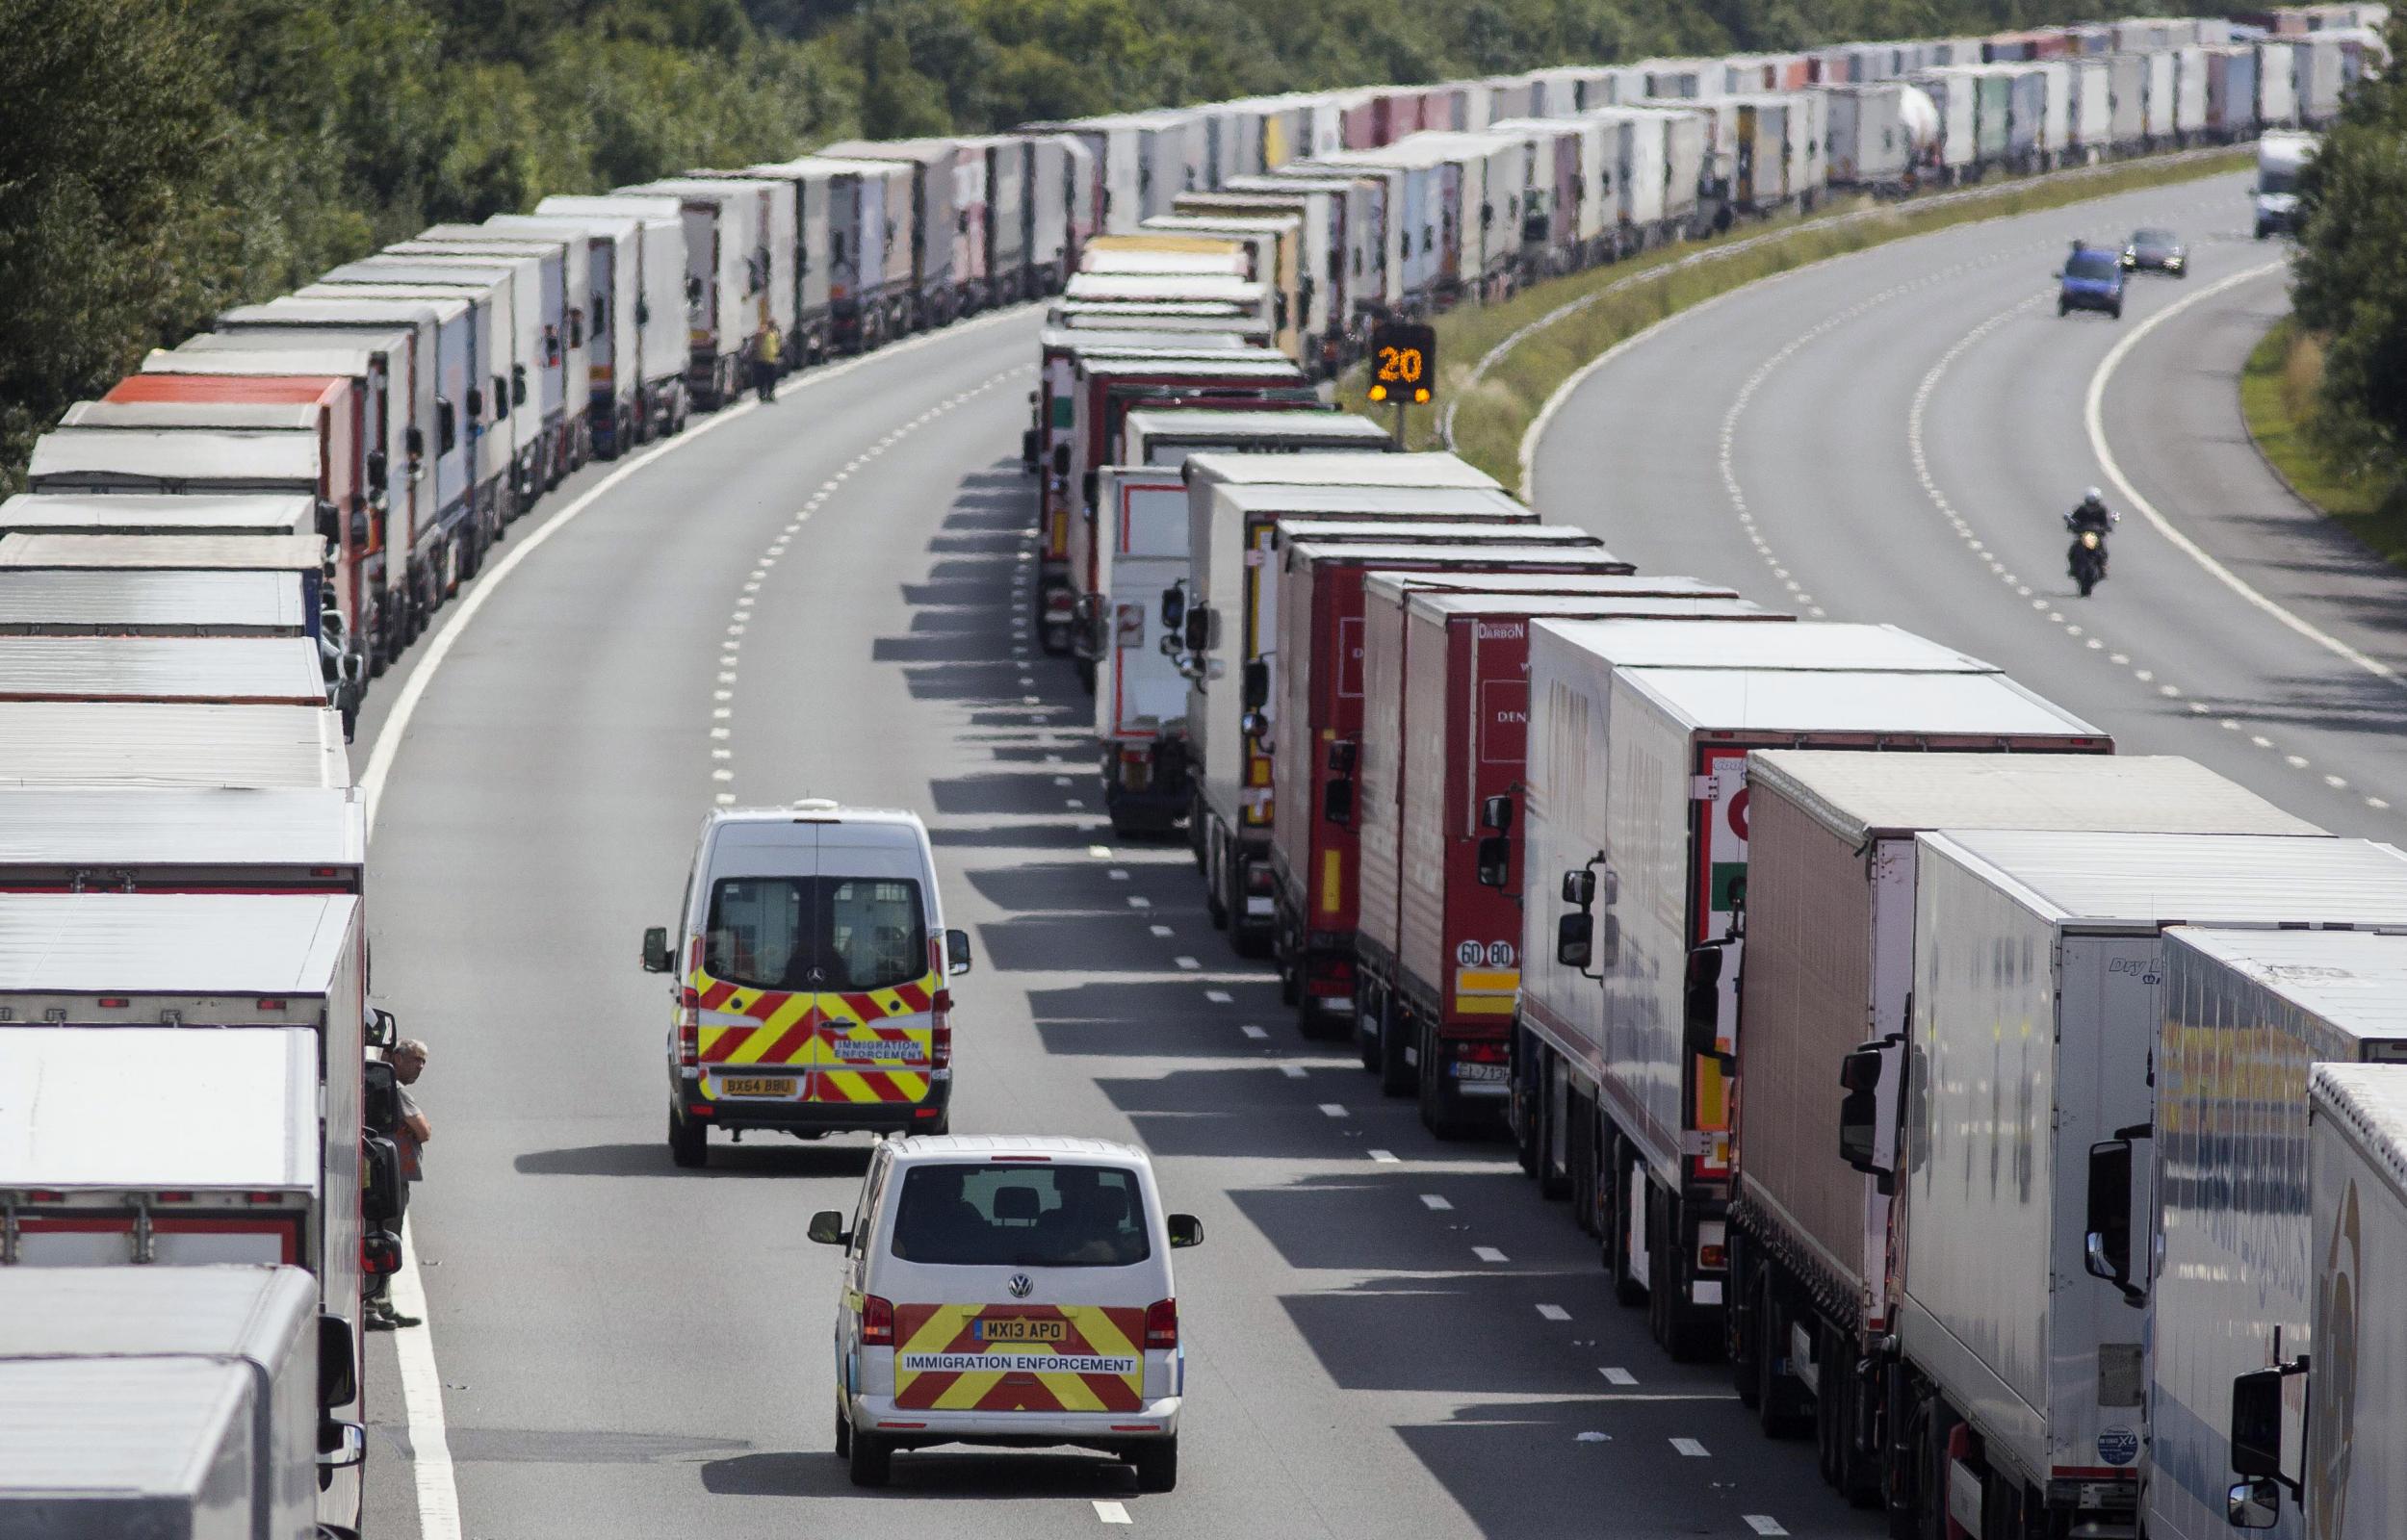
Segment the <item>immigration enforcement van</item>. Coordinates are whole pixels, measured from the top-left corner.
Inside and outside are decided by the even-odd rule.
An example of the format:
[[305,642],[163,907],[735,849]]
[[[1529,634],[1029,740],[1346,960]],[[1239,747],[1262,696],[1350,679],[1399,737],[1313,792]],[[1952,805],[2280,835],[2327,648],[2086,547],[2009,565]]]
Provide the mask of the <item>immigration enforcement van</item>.
[[1164,1214],[1148,1155],[1129,1145],[1086,1139],[1014,1137],[910,1138],[881,1142],[872,1155],[853,1221],[832,1209],[812,1218],[809,1240],[845,1248],[835,1331],[836,1449],[855,1485],[886,1485],[895,1451],[953,1443],[1089,1448],[1132,1464],[1140,1491],[1166,1492],[1175,1488],[1185,1365],[1169,1252],[1201,1243],[1203,1226],[1193,1215]]
[[676,975],[668,1047],[670,1151],[681,1168],[705,1165],[709,1128],[778,1130],[810,1140],[840,1131],[944,1133],[948,1127],[951,1042],[949,977],[970,970],[968,934],[944,928],[928,834],[918,815],[809,799],[786,808],[716,810],[704,821],[672,950],[669,928],[650,929],[643,937],[644,969]]

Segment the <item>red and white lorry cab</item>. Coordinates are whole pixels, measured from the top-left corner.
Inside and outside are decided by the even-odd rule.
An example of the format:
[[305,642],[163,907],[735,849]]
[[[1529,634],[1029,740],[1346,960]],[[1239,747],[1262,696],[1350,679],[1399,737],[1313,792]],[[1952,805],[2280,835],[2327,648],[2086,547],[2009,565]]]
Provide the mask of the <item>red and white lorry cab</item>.
[[1276,705],[1272,718],[1274,948],[1307,1035],[1350,1036],[1357,1003],[1355,937],[1359,873],[1353,787],[1366,703],[1362,666],[1363,583],[1372,571],[1510,570],[1626,576],[1633,568],[1583,531],[1567,526],[1519,525],[1502,532],[1475,528],[1458,533],[1441,524],[1359,527],[1346,534],[1320,521],[1298,521],[1281,526],[1281,577],[1274,646],[1266,654]]
[[[385,1228],[406,1200],[393,1144],[369,1137],[365,1054],[370,1035],[360,899],[346,893],[0,893],[0,1087],[39,1087],[40,1094],[0,1102],[0,1267],[262,1263],[304,1267],[317,1277],[322,1309],[351,1322],[356,1348],[363,1273],[399,1267],[400,1244]],[[355,1471],[337,1473],[320,1507],[322,1521],[356,1528],[360,1487]],[[377,1039],[389,1041],[391,1019],[377,1013]],[[356,1399],[334,1415],[359,1421]]]
[[1441,1135],[1470,1134],[1499,1120],[1509,1090],[1507,1062],[1523,943],[1515,850],[1529,718],[1528,632],[1535,618],[1790,619],[1693,579],[1604,575],[1582,578],[1585,592],[1537,593],[1539,584],[1572,585],[1565,576],[1522,572],[1449,575],[1465,583],[1486,578],[1517,583],[1518,591],[1494,593],[1415,586],[1423,573],[1371,572],[1364,586],[1360,707],[1352,788],[1337,797],[1359,832],[1359,881],[1354,941],[1358,1043],[1388,1094],[1417,1094],[1423,1122]]

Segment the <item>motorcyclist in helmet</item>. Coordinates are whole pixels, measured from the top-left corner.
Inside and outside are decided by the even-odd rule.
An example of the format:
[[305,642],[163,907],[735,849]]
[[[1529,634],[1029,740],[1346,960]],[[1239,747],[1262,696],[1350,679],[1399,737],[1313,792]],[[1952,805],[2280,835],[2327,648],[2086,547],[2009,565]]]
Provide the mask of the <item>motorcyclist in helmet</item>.
[[2106,558],[2103,538],[2119,521],[2119,515],[2108,507],[2098,487],[2093,486],[2086,488],[2083,500],[2064,519],[2065,525],[2075,537],[2072,549],[2078,550],[2083,533],[2095,532],[2101,537],[2101,575],[2105,572]]

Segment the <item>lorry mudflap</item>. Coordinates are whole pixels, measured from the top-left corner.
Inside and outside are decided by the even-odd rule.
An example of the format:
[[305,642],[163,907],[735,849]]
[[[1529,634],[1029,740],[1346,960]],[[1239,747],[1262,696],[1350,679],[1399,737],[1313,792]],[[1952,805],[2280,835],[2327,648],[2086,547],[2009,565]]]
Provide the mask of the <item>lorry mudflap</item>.
[[897,1409],[998,1412],[1134,1412],[1141,1407],[1146,1310],[1079,1305],[898,1304],[895,1308],[895,1405]]

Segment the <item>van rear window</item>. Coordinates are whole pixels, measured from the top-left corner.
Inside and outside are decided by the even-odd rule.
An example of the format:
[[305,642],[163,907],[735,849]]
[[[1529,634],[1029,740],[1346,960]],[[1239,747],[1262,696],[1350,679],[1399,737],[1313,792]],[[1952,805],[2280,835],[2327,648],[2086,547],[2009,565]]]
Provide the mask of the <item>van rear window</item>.
[[926,925],[918,883],[905,879],[746,877],[720,880],[712,888],[705,933],[704,969],[714,978],[752,988],[797,991],[854,992],[892,988],[923,978],[930,970]]
[[1120,1168],[1078,1166],[948,1164],[910,1167],[898,1201],[892,1249],[896,1258],[919,1264],[1018,1267],[1122,1267],[1143,1262],[1151,1255],[1144,1200],[1134,1172]]

